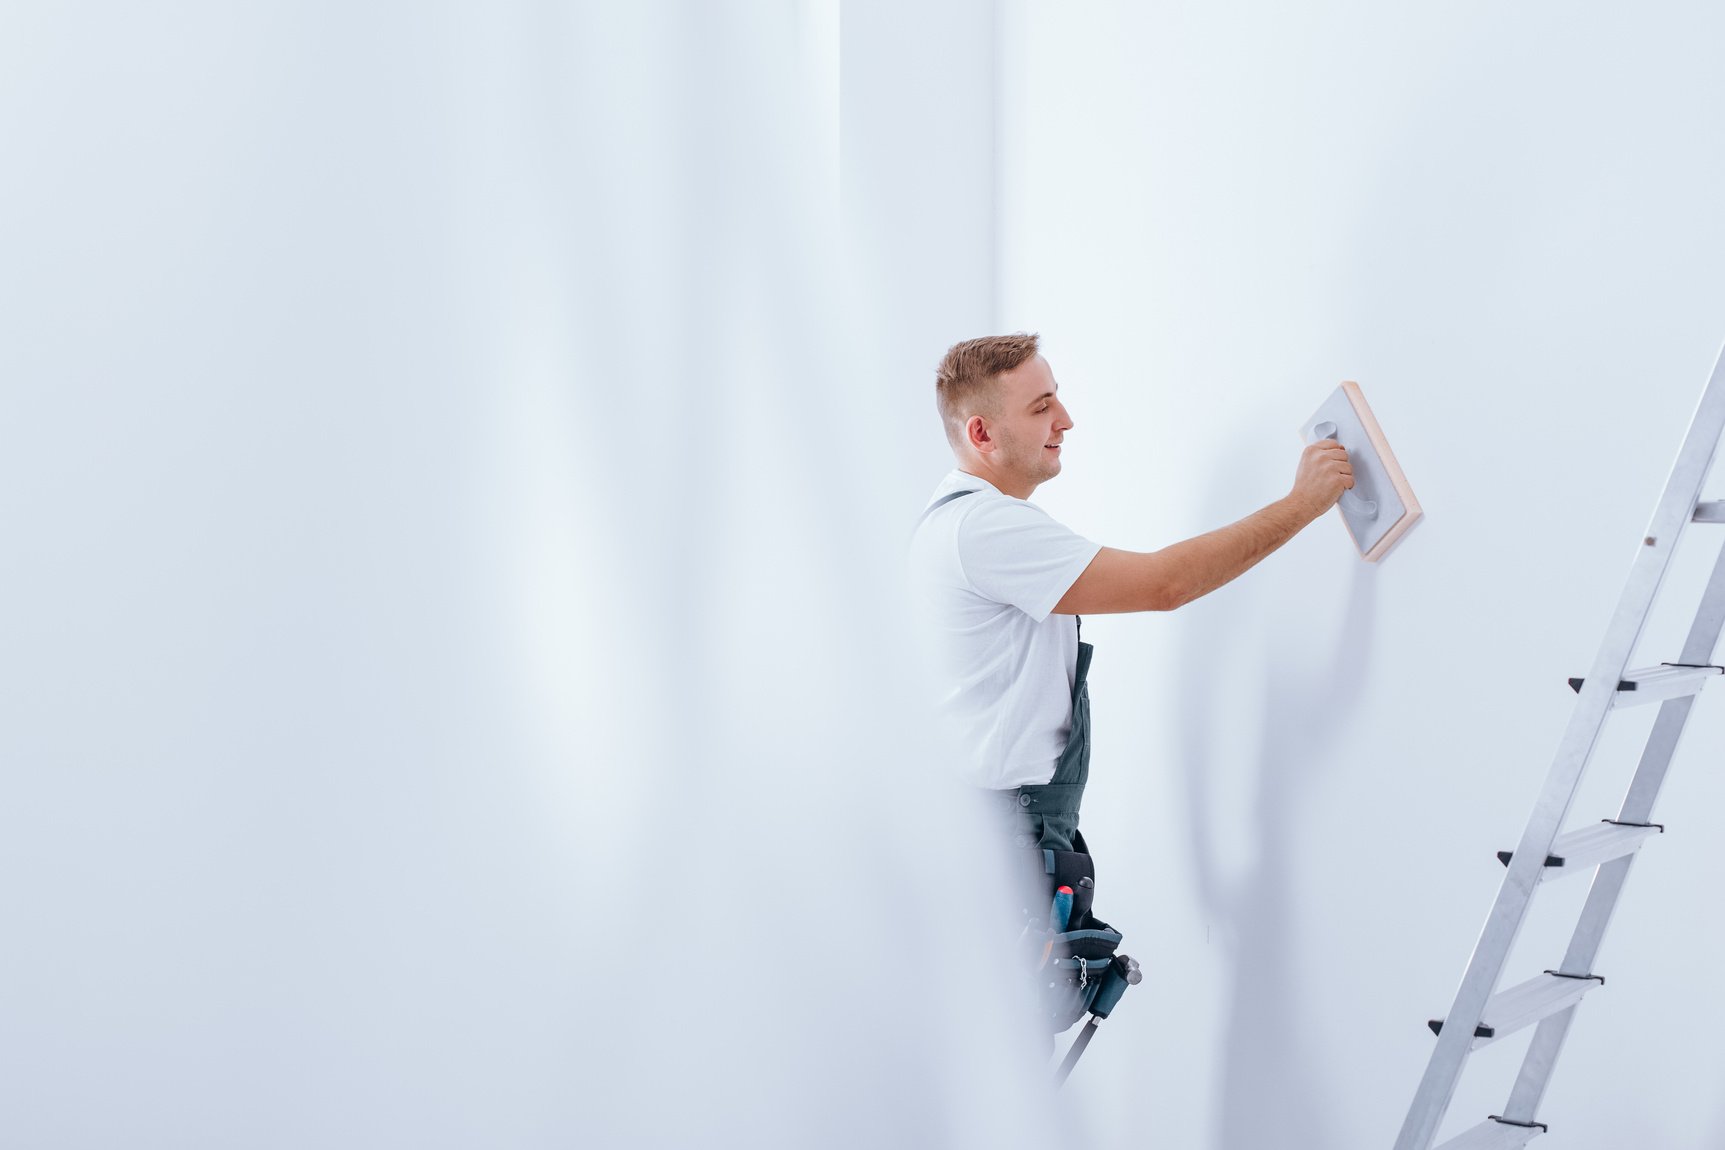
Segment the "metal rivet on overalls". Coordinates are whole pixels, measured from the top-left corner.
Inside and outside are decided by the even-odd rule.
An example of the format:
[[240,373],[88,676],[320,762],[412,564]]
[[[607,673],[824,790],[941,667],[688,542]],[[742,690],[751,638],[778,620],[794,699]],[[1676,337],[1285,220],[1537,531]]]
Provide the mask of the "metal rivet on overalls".
[[1032,801],[1031,796],[1025,794],[1021,794],[1018,799],[1020,807],[1028,807]]

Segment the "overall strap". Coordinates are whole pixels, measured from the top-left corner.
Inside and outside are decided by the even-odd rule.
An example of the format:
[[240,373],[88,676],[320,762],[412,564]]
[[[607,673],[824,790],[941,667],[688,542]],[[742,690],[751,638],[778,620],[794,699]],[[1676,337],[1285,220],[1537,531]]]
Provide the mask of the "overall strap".
[[977,489],[970,489],[961,491],[950,493],[937,500],[926,509],[919,518],[916,526],[919,528],[929,515],[944,505],[964,496],[976,493]]

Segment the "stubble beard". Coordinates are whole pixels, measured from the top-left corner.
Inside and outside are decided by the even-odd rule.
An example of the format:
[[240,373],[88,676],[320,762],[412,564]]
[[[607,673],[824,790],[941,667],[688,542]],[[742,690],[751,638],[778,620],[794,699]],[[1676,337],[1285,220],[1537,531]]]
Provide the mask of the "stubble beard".
[[1040,442],[1023,450],[1014,442],[1008,442],[1008,446],[1015,464],[1022,477],[1035,487],[1059,475],[1060,461],[1058,454],[1050,457],[1045,454],[1046,445]]

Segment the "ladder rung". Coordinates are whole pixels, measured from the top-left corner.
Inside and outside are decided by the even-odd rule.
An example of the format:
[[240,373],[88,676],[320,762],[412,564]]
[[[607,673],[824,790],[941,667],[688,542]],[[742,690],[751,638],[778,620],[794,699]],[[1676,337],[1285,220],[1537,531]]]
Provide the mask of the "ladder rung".
[[[1548,881],[1592,869],[1603,863],[1636,852],[1646,838],[1663,830],[1659,825],[1640,826],[1620,824],[1606,821],[1561,835],[1553,844],[1541,875],[1541,881]],[[1506,867],[1513,857],[1513,851],[1498,851],[1497,856]]]
[[[1725,673],[1725,669],[1717,666],[1686,667],[1663,665],[1628,672],[1618,685],[1618,689],[1613,699],[1613,706],[1620,707],[1642,705],[1698,693],[1708,680]],[[1585,681],[1583,678],[1569,678],[1570,687],[1579,693]]]
[[1538,1022],[1575,1004],[1590,990],[1600,984],[1600,980],[1592,978],[1574,978],[1544,973],[1497,994],[1488,1003],[1480,1026],[1493,1032],[1488,1037],[1475,1036],[1473,1048],[1477,1049]]
[[[1493,996],[1474,1035],[1472,1049],[1479,1049],[1573,1005],[1587,992],[1604,980],[1596,978],[1568,977],[1545,973]],[[1442,1032],[1443,1020],[1430,1020],[1427,1025],[1436,1033]]]
[[1694,522],[1715,523],[1725,523],[1725,501],[1699,502],[1692,517]]
[[1545,1131],[1541,1125],[1525,1126],[1502,1122],[1490,1118],[1442,1144],[1437,1150],[1518,1150]]

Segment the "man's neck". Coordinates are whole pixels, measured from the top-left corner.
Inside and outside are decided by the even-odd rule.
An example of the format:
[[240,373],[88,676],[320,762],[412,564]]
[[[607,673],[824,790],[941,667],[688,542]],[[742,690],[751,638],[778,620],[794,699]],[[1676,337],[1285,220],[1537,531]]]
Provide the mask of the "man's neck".
[[1002,475],[975,458],[959,462],[958,470],[987,482],[1002,493],[1019,499],[1028,500],[1038,485],[1024,480]]

